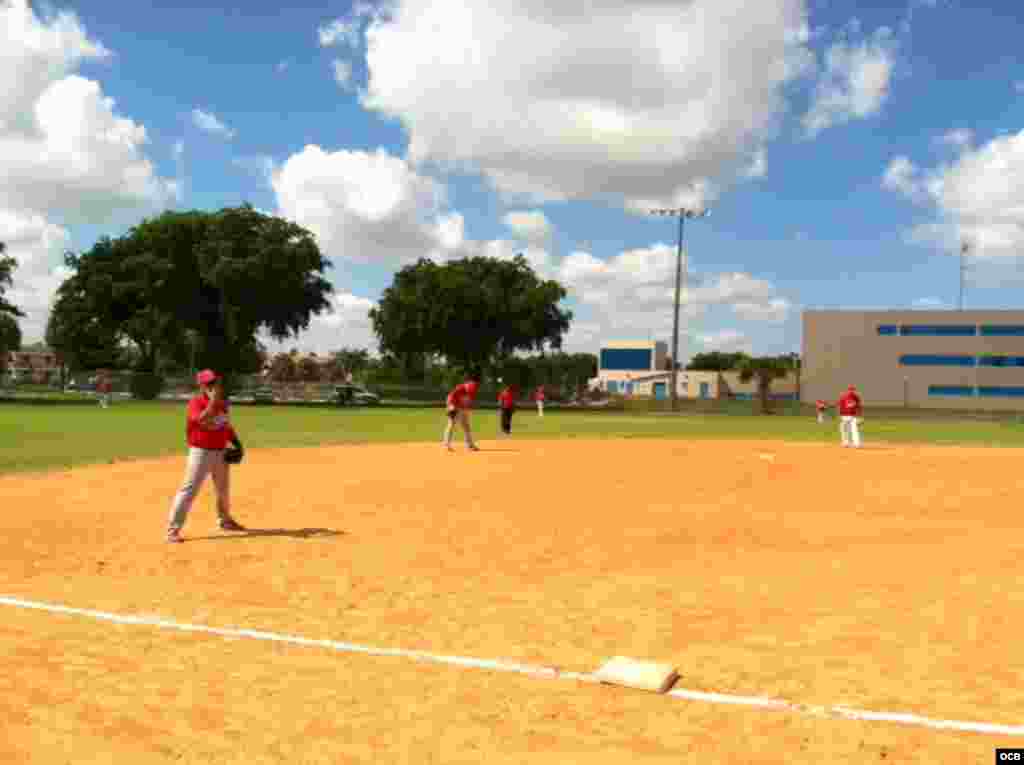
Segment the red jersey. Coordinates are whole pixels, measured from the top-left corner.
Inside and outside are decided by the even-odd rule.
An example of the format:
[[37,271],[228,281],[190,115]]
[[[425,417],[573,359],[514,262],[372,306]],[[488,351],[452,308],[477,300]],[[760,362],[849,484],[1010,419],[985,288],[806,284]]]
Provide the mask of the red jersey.
[[862,412],[862,407],[861,400],[857,393],[853,391],[848,391],[840,397],[838,402],[839,412],[841,416],[860,416]]
[[545,401],[545,392],[542,386],[536,389],[534,396],[534,401]]
[[457,409],[468,409],[472,406],[476,393],[476,386],[469,383],[463,383],[458,385],[448,394],[446,402],[448,407],[454,407]]
[[205,394],[198,394],[190,400],[187,407],[187,414],[186,433],[188,446],[206,449],[225,449],[230,441],[237,436],[229,421],[229,405],[227,401],[221,401],[214,411],[215,413],[211,424],[205,428],[199,424],[199,419],[209,403],[209,397]]
[[515,397],[511,387],[507,387],[500,392],[498,396],[498,401],[502,409],[510,409],[514,407],[515,401]]
[[825,401],[819,399],[816,403],[817,410],[821,411],[827,409],[828,405]]

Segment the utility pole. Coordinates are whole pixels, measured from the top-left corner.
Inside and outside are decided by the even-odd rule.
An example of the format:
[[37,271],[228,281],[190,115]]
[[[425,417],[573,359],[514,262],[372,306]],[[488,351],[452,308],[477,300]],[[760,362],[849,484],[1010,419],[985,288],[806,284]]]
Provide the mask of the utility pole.
[[671,407],[673,412],[678,411],[678,376],[679,362],[678,347],[680,298],[683,276],[687,269],[683,269],[683,254],[684,220],[688,218],[697,218],[710,216],[710,210],[706,209],[698,211],[685,208],[660,208],[651,210],[652,214],[678,218],[677,256],[674,301],[671,371]]
[[959,276],[959,310],[963,311],[964,288],[966,269],[967,271],[966,257],[969,253],[971,249],[971,245],[966,241],[962,241],[960,249]]

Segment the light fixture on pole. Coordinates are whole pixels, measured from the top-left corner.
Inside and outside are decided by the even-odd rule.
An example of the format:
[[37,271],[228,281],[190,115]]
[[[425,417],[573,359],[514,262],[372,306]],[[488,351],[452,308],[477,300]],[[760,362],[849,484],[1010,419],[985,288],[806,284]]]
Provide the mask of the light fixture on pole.
[[672,411],[678,411],[678,391],[677,387],[679,362],[678,351],[679,319],[681,283],[684,270],[682,266],[682,260],[684,229],[684,220],[688,218],[708,217],[711,211],[707,209],[696,210],[685,208],[658,208],[650,211],[653,215],[669,216],[678,218],[677,260],[674,303],[671,369],[671,403]]

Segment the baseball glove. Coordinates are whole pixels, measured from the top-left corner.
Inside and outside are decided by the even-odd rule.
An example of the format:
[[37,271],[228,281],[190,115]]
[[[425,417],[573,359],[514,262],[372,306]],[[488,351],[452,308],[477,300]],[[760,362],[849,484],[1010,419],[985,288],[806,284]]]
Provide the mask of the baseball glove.
[[244,451],[241,446],[233,446],[226,449],[224,455],[224,460],[227,465],[237,465],[243,462],[244,456]]

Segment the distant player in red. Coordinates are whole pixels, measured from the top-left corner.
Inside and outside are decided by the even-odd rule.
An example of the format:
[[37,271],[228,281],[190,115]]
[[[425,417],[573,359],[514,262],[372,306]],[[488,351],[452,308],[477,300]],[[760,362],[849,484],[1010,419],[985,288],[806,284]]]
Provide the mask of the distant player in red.
[[862,417],[862,403],[854,385],[850,385],[847,390],[838,400],[842,446],[847,447],[860,448],[861,442],[859,427]]
[[97,379],[96,389],[99,395],[99,403],[102,408],[108,408],[111,401],[111,395],[112,385],[111,380],[106,370],[100,370]]
[[224,460],[224,452],[229,442],[241,448],[241,442],[230,423],[230,408],[224,392],[223,380],[216,372],[207,369],[198,373],[196,380],[201,392],[188,402],[186,417],[186,433],[189,455],[184,483],[174,499],[168,525],[167,540],[170,544],[183,542],[180,533],[196,496],[208,475],[212,477],[217,497],[216,507],[221,529],[228,531],[242,531],[246,530],[230,514],[229,466]]
[[828,402],[821,400],[816,400],[817,422],[820,424],[825,422],[826,413],[829,406]]
[[469,418],[469,412],[475,399],[479,385],[477,375],[469,375],[465,382],[456,386],[447,396],[446,403],[448,422],[444,436],[444,444],[447,450],[452,451],[451,440],[457,420],[463,431],[467,448],[474,451],[479,450],[473,439]]
[[544,412],[545,390],[543,385],[536,387],[533,397],[536,403],[539,417],[543,417]]
[[501,432],[507,435],[511,435],[511,427],[512,417],[515,411],[516,389],[514,385],[507,385],[502,389],[498,395],[498,400],[500,408],[500,422]]

